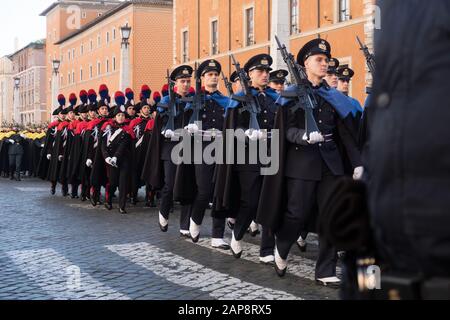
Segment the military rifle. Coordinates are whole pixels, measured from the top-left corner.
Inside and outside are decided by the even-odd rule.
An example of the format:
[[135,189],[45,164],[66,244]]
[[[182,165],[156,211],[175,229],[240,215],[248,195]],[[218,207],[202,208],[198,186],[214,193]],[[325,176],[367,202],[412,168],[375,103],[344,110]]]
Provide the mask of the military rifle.
[[308,140],[312,132],[320,132],[313,114],[313,110],[317,107],[318,104],[313,91],[311,84],[309,83],[305,69],[296,62],[293,55],[287,51],[286,46],[280,42],[279,38],[275,36],[278,45],[278,49],[281,53],[283,59],[287,66],[292,78],[292,82],[295,87],[295,91],[290,92],[284,91],[279,94],[285,98],[295,98],[298,100],[296,104],[291,110],[294,112],[301,108],[305,111],[305,128]]
[[[375,62],[374,55],[372,54],[367,46],[368,45],[363,44],[359,37],[357,35],[356,38],[360,47],[360,49],[363,53],[365,57],[367,65],[369,70],[372,75],[373,76],[375,72]],[[368,87],[366,90],[367,94],[370,94],[372,90],[372,88]]]
[[170,76],[170,72],[171,71],[167,70],[168,92],[169,96],[169,100],[168,104],[158,104],[158,107],[163,109],[165,110],[164,114],[169,117],[166,125],[164,129],[164,131],[169,130],[175,131],[175,119],[177,112],[176,100],[176,96],[174,91],[175,83],[171,80]]
[[239,80],[240,80],[243,94],[243,96],[233,94],[231,98],[243,104],[243,108],[241,111],[247,111],[250,113],[250,117],[249,130],[261,130],[257,119],[257,115],[261,112],[261,110],[258,104],[251,91],[249,83],[249,78],[245,70],[240,67],[240,63],[236,61],[234,55],[231,55],[232,60],[237,72]]
[[196,83],[195,88],[195,92],[194,96],[190,97],[186,97],[181,99],[183,102],[190,103],[192,106],[193,113],[190,119],[190,120],[189,124],[193,124],[198,121],[199,121],[199,117],[200,111],[203,107],[205,101],[204,94],[202,89],[202,85],[201,76],[198,72],[198,65],[199,64],[195,63],[195,81]]
[[230,98],[233,94],[234,93],[233,90],[232,84],[228,79],[223,72],[222,70],[222,76],[225,86],[227,90],[228,95]]

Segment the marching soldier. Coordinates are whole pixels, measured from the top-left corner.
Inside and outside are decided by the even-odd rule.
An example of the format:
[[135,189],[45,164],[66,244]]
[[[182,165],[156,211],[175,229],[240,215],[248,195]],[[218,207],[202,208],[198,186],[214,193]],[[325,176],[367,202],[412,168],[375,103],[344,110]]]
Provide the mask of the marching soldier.
[[[279,206],[272,212],[260,210],[258,220],[264,225],[264,221],[270,221],[269,216],[281,217],[273,227],[276,231],[275,270],[279,276],[284,276],[287,269],[287,260],[290,249],[298,238],[301,231],[308,230],[308,226],[313,222],[323,209],[324,204],[323,200],[336,180],[345,174],[343,156],[338,145],[341,144],[351,162],[355,177],[362,175],[361,159],[356,144],[343,120],[350,116],[352,108],[348,100],[330,87],[323,81],[328,68],[328,61],[331,56],[331,48],[329,43],[322,39],[316,39],[307,43],[300,51],[297,57],[298,64],[305,67],[308,78],[318,104],[312,112],[320,132],[307,132],[305,128],[305,112],[302,108],[290,110],[291,106],[296,105],[295,101],[282,108],[290,115],[284,118],[285,125],[281,124],[280,128],[285,128],[286,146],[280,146],[280,150],[286,150],[286,157],[277,175],[268,179],[283,179],[284,189],[275,191],[281,194],[286,193],[287,204]],[[323,285],[334,285],[340,282],[336,275],[337,254],[335,249],[322,239],[324,235],[319,234],[319,255],[316,265],[316,280]],[[273,183],[266,183],[267,188],[262,191],[260,209],[272,207],[269,203],[272,199],[267,199],[269,194],[275,199],[282,198],[273,194],[273,190],[269,191],[269,187]],[[283,216],[279,216],[280,209],[284,211]],[[314,212],[318,207],[318,213]]]
[[67,113],[67,124],[65,137],[65,141],[63,143],[62,160],[59,177],[59,181],[64,185],[71,183],[71,195],[72,199],[78,198],[78,185],[76,181],[68,179],[69,174],[70,158],[71,150],[74,136],[74,132],[79,121],[76,118],[76,112],[75,108],[77,101],[76,95],[73,92],[69,97],[70,104],[66,111]]
[[16,181],[21,181],[21,175],[20,177],[21,170],[22,160],[24,153],[24,144],[25,142],[24,135],[20,133],[17,128],[13,128],[14,134],[7,139],[7,141],[10,145],[8,149],[9,163],[10,172],[11,180],[14,180],[14,169],[16,173]]
[[338,80],[338,69],[340,64],[339,60],[335,58],[331,58],[328,65],[328,69],[327,74],[325,78],[325,80],[329,86],[336,89],[337,88],[339,83]]
[[[149,94],[151,94],[150,88],[146,85],[144,85],[141,90],[141,95],[142,99],[139,105],[139,117],[131,121],[130,126],[134,130],[135,139],[133,142],[133,149],[132,151],[133,157],[131,175],[132,173],[131,184],[131,189],[130,193],[131,197],[131,203],[135,205],[138,201],[138,192],[141,186],[145,185],[145,191],[146,195],[145,199],[147,207],[154,207],[154,196],[150,185],[141,180],[142,171],[151,136],[151,131],[147,131],[145,130],[149,122],[153,120],[153,115],[154,108],[149,103]],[[153,97],[157,99],[157,94]]]
[[362,108],[359,101],[349,96],[349,85],[351,81],[355,74],[353,70],[347,67],[339,68],[337,72],[338,76],[338,91],[342,92],[346,96],[347,96],[351,103],[353,107],[352,114],[353,118],[351,122],[352,122],[352,133],[356,141],[360,140],[359,139],[359,134],[361,118],[364,110]]
[[[232,233],[231,248],[233,256],[239,260],[243,252],[241,241],[256,216],[263,178],[260,173],[262,166],[258,158],[257,164],[250,164],[250,150],[249,143],[255,143],[259,140],[270,141],[269,133],[273,127],[277,107],[275,103],[279,96],[273,89],[268,88],[269,80],[269,75],[273,61],[272,57],[266,54],[260,54],[250,59],[244,67],[246,75],[239,78],[243,81],[247,81],[247,74],[251,81],[251,86],[247,83],[240,84],[249,88],[245,104],[239,96],[244,96],[244,92],[233,97],[234,101],[227,110],[226,129],[242,129],[245,133],[245,164],[223,165],[218,165],[218,178],[216,182],[215,201],[217,211],[228,211],[228,216],[236,218]],[[261,254],[261,258],[265,261],[273,260],[273,249]],[[252,103],[258,105],[261,109],[259,113],[255,114],[245,107]],[[265,236],[261,247],[266,247]],[[253,120],[256,116],[257,128],[256,128]]]
[[116,104],[113,114],[114,120],[104,124],[102,130],[102,137],[101,150],[102,158],[106,165],[108,182],[105,189],[105,206],[108,210],[112,210],[112,196],[117,188],[119,188],[119,212],[122,214],[127,214],[126,208],[126,204],[129,182],[132,139],[134,139],[134,134],[132,130],[125,122],[127,113],[125,106],[125,97],[123,93],[118,90],[114,97]]
[[280,70],[274,71],[270,73],[269,84],[270,87],[278,93],[279,93],[284,90],[286,82],[286,78],[289,74],[288,71],[284,70]]
[[[59,177],[60,170],[62,158],[63,146],[66,136],[66,130],[68,123],[66,120],[67,113],[67,109],[65,108],[66,100],[63,95],[59,95],[58,100],[60,106],[57,111],[59,120],[55,124],[53,131],[53,140],[52,144],[48,146],[47,153],[47,158],[50,162],[48,169],[47,180],[51,182],[51,194],[54,195],[56,194],[56,187]],[[62,192],[63,196],[67,196],[68,190],[67,185],[62,184]]]
[[98,113],[98,117],[93,119],[88,125],[86,134],[88,135],[87,144],[87,155],[86,166],[91,168],[90,180],[91,190],[91,194],[90,198],[91,202],[94,207],[101,203],[100,196],[101,187],[106,185],[106,167],[103,160],[101,158],[100,148],[101,144],[101,129],[105,123],[109,121],[108,89],[106,85],[101,85],[99,89],[100,99],[97,103],[92,105]]
[[[147,153],[146,160],[144,166],[143,177],[147,183],[151,185],[154,190],[158,190],[162,188],[159,218],[159,226],[162,232],[168,232],[168,221],[170,212],[173,205],[173,191],[177,167],[172,160],[172,150],[178,144],[174,140],[176,130],[183,129],[186,124],[184,114],[186,103],[180,99],[188,96],[191,86],[191,79],[193,71],[192,67],[186,65],[182,65],[174,70],[170,75],[169,80],[176,85],[176,94],[172,88],[168,87],[168,95],[163,98],[158,108],[158,115],[156,116],[151,141]],[[182,236],[189,237],[190,218],[187,206],[184,206],[180,218],[180,233]]]
[[[195,93],[201,97],[200,105],[189,105],[185,116],[192,119],[190,125],[185,128],[194,136],[193,141],[203,153],[205,149],[213,143],[217,137],[221,137],[224,124],[224,118],[225,110],[229,102],[229,98],[222,95],[218,90],[219,78],[222,68],[219,62],[215,60],[207,60],[200,65],[196,71],[196,80],[202,82],[205,89]],[[191,239],[194,243],[199,242],[201,226],[207,209],[214,190],[214,179],[215,163],[207,163],[203,157],[201,163],[187,164],[180,165],[178,169],[176,182],[180,187],[182,195],[175,195],[175,198],[180,197],[189,208],[191,218],[189,231]],[[211,246],[214,248],[229,250],[231,246],[224,240],[225,222],[225,217],[213,217],[212,236]],[[195,118],[195,111],[198,111],[197,118]],[[182,169],[185,169],[184,174],[180,174]],[[196,87],[201,87],[200,83]],[[202,109],[194,110],[199,107]]]
[[[70,128],[73,135],[70,152],[68,169],[67,176],[69,182],[73,186],[76,185],[76,189],[78,192],[78,188],[81,184],[81,195],[82,201],[86,201],[86,193],[87,191],[81,180],[80,176],[82,153],[83,146],[82,145],[82,135],[88,123],[88,109],[87,111],[88,94],[85,90],[81,90],[79,95],[81,103],[76,109],[79,115],[79,119],[71,123]],[[72,187],[72,196],[76,198],[79,196],[73,193],[75,187]]]
[[132,89],[131,88],[127,88],[125,91],[125,95],[127,99],[125,106],[127,114],[127,120],[131,121],[135,119],[137,116],[137,108],[134,102],[134,93]]

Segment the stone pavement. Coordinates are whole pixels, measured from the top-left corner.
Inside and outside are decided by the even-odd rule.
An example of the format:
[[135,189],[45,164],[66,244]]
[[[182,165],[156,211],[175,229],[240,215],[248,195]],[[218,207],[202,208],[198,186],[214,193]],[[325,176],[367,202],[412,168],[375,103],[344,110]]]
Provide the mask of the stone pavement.
[[[258,264],[259,240],[246,235],[242,259],[238,261],[228,252],[214,250],[210,247],[211,219],[208,214],[202,229],[201,240],[197,245],[179,236],[179,211],[175,210],[170,219],[169,232],[164,234],[158,229],[158,210],[143,208],[143,203],[128,208],[129,215],[120,215],[117,210],[108,211],[102,207],[93,208],[89,203],[62,197],[59,191],[56,196],[50,196],[48,183],[32,179],[15,182],[0,178],[0,300],[212,300],[255,300],[338,299],[338,290],[316,286],[314,280],[314,260],[317,254],[317,239],[311,237],[307,253],[301,253],[294,247],[287,276],[282,279],[278,278],[272,267]],[[227,228],[227,238],[232,236]]]

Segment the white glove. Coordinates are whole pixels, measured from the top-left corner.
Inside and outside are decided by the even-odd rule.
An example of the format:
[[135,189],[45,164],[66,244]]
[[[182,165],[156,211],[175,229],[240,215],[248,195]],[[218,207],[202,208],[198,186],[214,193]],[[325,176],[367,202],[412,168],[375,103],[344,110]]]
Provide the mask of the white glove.
[[51,154],[47,154],[47,159],[50,160],[51,158]]
[[87,159],[86,164],[87,167],[92,167],[93,162],[92,161],[91,159]]
[[308,144],[312,145],[323,142],[325,141],[323,135],[319,132],[313,132],[310,134],[309,141],[307,136],[306,131],[303,137],[303,140],[307,142]]
[[59,157],[58,155],[58,160],[60,163],[63,159],[63,156],[61,155]]
[[41,144],[41,148],[45,147],[44,146],[44,144]]
[[164,131],[163,130],[162,135],[166,138],[171,139],[175,136],[175,132],[169,129]]
[[110,162],[111,166],[116,167],[117,167],[117,157],[112,157]]
[[193,123],[195,124],[189,124],[189,125],[185,127],[185,131],[186,130],[191,134],[195,134],[200,131],[200,130],[197,124]]
[[364,167],[361,166],[354,169],[353,179],[356,180],[361,180],[363,176],[364,172]]
[[105,159],[105,162],[109,165],[113,165],[111,163],[111,159],[113,158],[109,157]]
[[7,140],[12,144],[16,143],[15,142],[15,141],[11,139]]

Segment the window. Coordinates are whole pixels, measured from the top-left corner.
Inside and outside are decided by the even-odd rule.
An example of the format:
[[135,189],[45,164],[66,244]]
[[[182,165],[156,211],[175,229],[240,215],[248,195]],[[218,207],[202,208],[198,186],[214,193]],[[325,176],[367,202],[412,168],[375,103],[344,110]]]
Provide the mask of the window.
[[189,50],[189,35],[188,31],[183,31],[182,36],[182,62],[185,63],[189,61],[189,56],[188,58]]
[[101,45],[101,37],[99,34],[97,38],[97,44],[99,48]]
[[116,71],[116,59],[114,56],[112,59],[112,70],[115,71]]
[[97,75],[100,76],[101,74],[101,63],[99,62],[97,62]]
[[86,19],[86,12],[82,12],[82,18],[85,19]]
[[68,54],[68,61],[70,61],[71,57],[71,53],[69,49]]
[[98,13],[98,17],[101,17],[102,15],[102,13]]
[[291,35],[296,34],[299,32],[298,19],[298,13],[299,9],[298,0],[290,0],[290,31]]
[[68,84],[72,83],[71,82],[71,75],[72,74],[68,73]]
[[76,72],[72,71],[72,83],[75,83],[75,73]]
[[116,40],[116,30],[117,29],[113,28],[112,35],[112,39],[115,40]]
[[93,49],[93,41],[91,38],[90,43],[90,51],[94,50]]
[[80,48],[80,55],[83,55],[84,53],[84,45],[82,44]]
[[211,54],[214,55],[218,54],[219,53],[218,46],[218,21],[216,20],[211,22],[211,52],[212,50]]
[[75,59],[75,49],[72,49],[72,59]]
[[350,0],[339,0],[339,22],[342,22],[347,21],[351,19],[350,12]]
[[93,67],[91,64],[89,67],[90,78],[94,77],[93,76]]
[[109,32],[106,32],[106,43],[109,43],[110,39],[110,36]]
[[80,81],[83,81],[83,70],[84,69],[80,68]]
[[250,46],[254,44],[255,44],[254,37],[254,8],[249,8],[245,10],[245,14],[246,38],[246,46]]
[[109,59],[106,59],[106,73],[109,73],[110,69],[109,71]]

